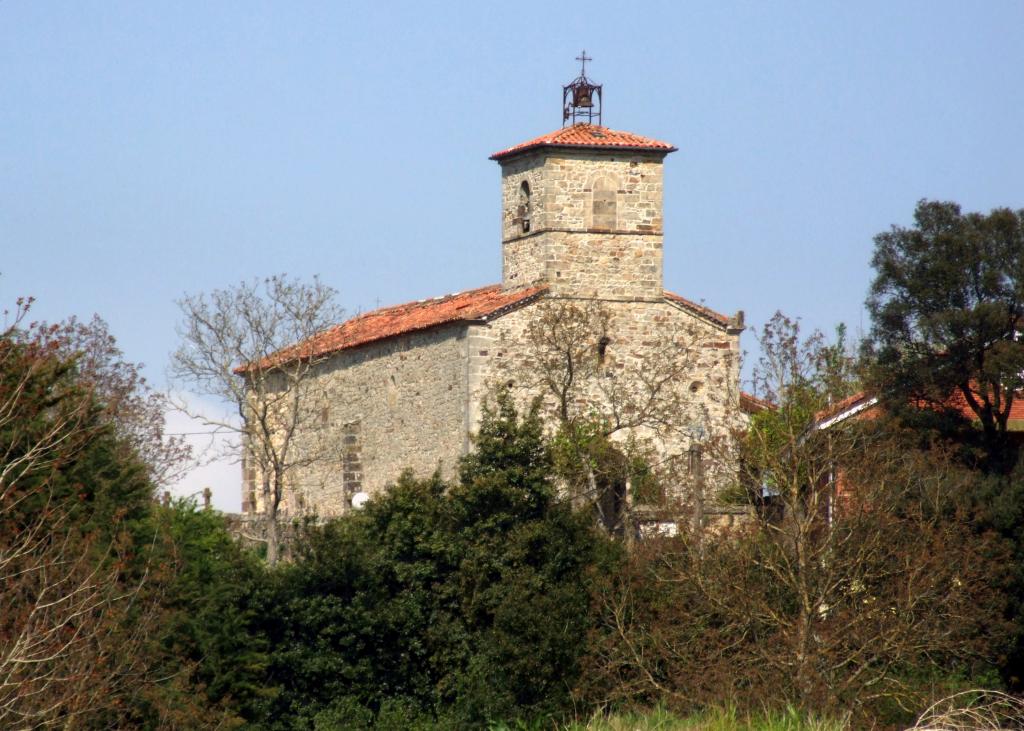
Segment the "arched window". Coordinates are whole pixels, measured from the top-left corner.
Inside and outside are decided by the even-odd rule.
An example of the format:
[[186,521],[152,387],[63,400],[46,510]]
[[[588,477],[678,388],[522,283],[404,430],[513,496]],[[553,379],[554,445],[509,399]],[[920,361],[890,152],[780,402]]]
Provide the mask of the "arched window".
[[531,193],[529,183],[524,180],[521,184],[519,191],[519,196],[518,217],[520,221],[522,233],[528,233],[530,230],[531,208]]

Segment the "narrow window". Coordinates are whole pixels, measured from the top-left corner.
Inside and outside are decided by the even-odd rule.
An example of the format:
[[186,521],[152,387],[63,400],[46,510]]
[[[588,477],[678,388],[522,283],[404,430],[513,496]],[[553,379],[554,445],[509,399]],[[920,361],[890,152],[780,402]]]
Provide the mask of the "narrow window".
[[528,182],[524,180],[521,184],[519,192],[519,200],[518,215],[521,225],[522,234],[530,232],[531,216],[531,194]]
[[703,456],[701,446],[695,444],[690,446],[688,453],[688,469],[691,474],[698,474],[703,465]]
[[362,481],[363,477],[361,461],[361,424],[359,420],[343,425],[342,436],[342,485],[343,491],[350,503],[356,495],[362,491]]

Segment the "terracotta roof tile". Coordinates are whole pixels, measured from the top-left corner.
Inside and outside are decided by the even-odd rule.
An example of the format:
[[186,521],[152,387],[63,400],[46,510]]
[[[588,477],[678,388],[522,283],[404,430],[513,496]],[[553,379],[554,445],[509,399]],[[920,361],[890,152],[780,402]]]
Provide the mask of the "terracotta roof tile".
[[[358,315],[303,342],[284,349],[263,363],[264,368],[272,363],[318,357],[342,350],[452,322],[465,322],[491,318],[519,305],[528,303],[548,290],[543,286],[514,291],[504,291],[499,283],[473,290],[382,308]],[[722,326],[729,325],[728,317],[666,290],[666,299]],[[248,370],[244,365],[235,370],[240,374]]]
[[653,151],[668,153],[678,149],[669,143],[622,131],[612,130],[601,126],[586,124],[579,124],[563,128],[495,153],[489,157],[493,160],[500,160],[515,154],[542,147],[597,148],[617,148]]
[[[502,290],[500,284],[481,288],[374,310],[354,317],[311,338],[279,352],[272,360],[279,362],[316,357],[400,335],[431,328],[445,323],[473,321],[489,318],[517,305],[525,303],[547,290],[544,286],[510,292]],[[248,369],[242,365],[235,372],[243,373]]]
[[815,414],[815,421],[823,421],[840,414],[849,409],[859,406],[860,402],[870,400],[871,395],[864,391],[853,394],[821,410]]
[[[863,391],[854,394],[839,402],[819,412],[815,416],[816,422],[821,423],[826,422],[833,418],[847,418],[844,414],[853,415],[858,414],[873,406],[877,399],[868,392]],[[963,416],[970,420],[977,420],[976,415],[958,391],[950,399],[947,403],[960,411]],[[1017,393],[1011,406],[1008,421],[1013,422],[1024,422],[1024,393]],[[917,406],[921,408],[932,408],[929,404],[918,402]],[[875,408],[865,415],[869,418],[873,417],[876,412]]]
[[687,299],[679,295],[666,290],[664,294],[667,299],[693,312],[717,323],[723,326],[728,326],[732,319],[721,313],[715,311],[702,305]]
[[776,409],[775,404],[763,399],[761,399],[747,392],[741,391],[739,399],[741,410],[747,414],[755,414],[763,411]]
[[[1016,422],[1024,420],[1024,392],[1017,392],[1010,406],[1010,411],[1008,417],[1008,421]],[[977,417],[964,397],[958,390],[951,398],[949,403],[960,411],[967,418],[973,420]]]

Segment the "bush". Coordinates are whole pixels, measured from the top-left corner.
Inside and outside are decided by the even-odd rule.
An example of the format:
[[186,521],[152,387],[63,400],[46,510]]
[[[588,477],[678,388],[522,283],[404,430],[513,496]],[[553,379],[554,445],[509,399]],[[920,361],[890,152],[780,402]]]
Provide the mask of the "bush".
[[581,696],[590,703],[627,707],[665,702],[676,712],[733,704],[743,712],[790,706],[831,714],[849,709],[864,723],[909,720],[908,710],[919,709],[967,681],[990,675],[1006,645],[1009,627],[1004,621],[1007,545],[991,532],[978,533],[963,496],[973,476],[938,456],[909,450],[891,434],[869,427],[848,434],[830,433],[828,456],[847,453],[839,443],[853,439],[848,451],[860,460],[844,467],[844,491],[830,503],[815,503],[821,484],[804,476],[817,474],[818,436],[811,434],[790,449],[791,474],[778,467],[772,472],[777,486],[790,476],[800,486],[779,494],[786,511],[727,531],[683,534],[676,538],[648,542],[632,555],[628,570],[610,579],[598,596],[602,630],[593,637]]
[[556,499],[549,456],[535,412],[520,418],[509,400],[503,398],[485,414],[475,452],[463,461],[458,482],[450,486],[439,478],[417,479],[408,473],[361,512],[318,526],[309,526],[295,549],[296,562],[277,571],[262,614],[271,651],[270,680],[282,693],[264,703],[260,715],[265,728],[306,727],[408,727],[434,720],[447,728],[479,728],[491,720],[558,716],[568,710],[589,623],[589,587],[591,579],[615,554],[586,517]]

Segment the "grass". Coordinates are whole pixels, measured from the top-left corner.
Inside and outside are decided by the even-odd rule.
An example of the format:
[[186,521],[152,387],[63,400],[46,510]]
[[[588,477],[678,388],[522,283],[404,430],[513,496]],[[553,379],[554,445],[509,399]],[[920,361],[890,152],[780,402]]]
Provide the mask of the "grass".
[[715,710],[682,718],[663,709],[656,709],[640,714],[621,714],[608,717],[597,715],[589,720],[561,726],[520,724],[493,726],[491,731],[582,731],[847,731],[850,727],[846,719],[828,719],[802,713],[792,708],[782,712],[768,712],[749,716],[739,715],[733,710]]

